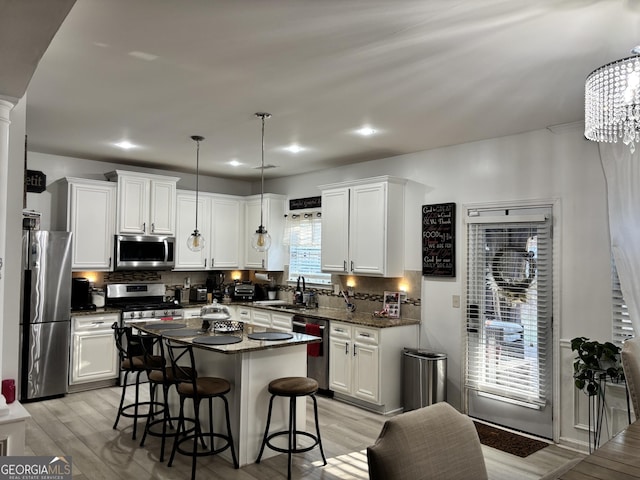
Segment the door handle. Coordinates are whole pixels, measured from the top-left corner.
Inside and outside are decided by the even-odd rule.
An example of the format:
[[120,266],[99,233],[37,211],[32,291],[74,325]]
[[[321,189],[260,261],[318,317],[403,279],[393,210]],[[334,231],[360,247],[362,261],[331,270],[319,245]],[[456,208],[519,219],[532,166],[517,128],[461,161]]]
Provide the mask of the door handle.
[[347,272],[347,262],[345,259],[343,262],[343,271],[346,272]]
[[143,222],[143,226],[142,227],[143,233],[146,233],[146,222]]
[[353,352],[353,356],[356,356],[357,353],[356,350],[357,345],[355,343],[354,345]]
[[154,233],[155,231],[155,225],[153,222],[151,225],[151,233]]
[[353,259],[350,263],[351,267],[351,272],[355,271],[354,270],[354,262]]
[[345,342],[345,354],[347,354],[348,356],[349,350],[349,343],[347,342]]
[[206,270],[207,266],[207,260],[205,257],[204,262],[204,267]]

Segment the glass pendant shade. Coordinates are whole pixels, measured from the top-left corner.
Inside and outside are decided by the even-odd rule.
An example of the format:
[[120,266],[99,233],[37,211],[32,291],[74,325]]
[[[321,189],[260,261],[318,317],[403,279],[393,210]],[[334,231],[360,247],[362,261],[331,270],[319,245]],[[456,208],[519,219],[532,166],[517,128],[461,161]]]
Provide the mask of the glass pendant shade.
[[204,237],[200,234],[198,230],[194,230],[188,238],[187,243],[188,249],[194,252],[198,252],[204,249],[205,245],[205,241]]
[[271,238],[268,232],[264,226],[260,225],[256,231],[252,236],[251,241],[251,247],[260,252],[263,252],[268,250],[271,244]]
[[200,142],[205,138],[198,135],[194,135],[190,138],[195,141],[197,145],[196,166],[196,186],[195,209],[195,226],[194,230],[188,238],[187,241],[187,246],[191,252],[198,252],[204,249],[205,245],[205,240],[198,230],[198,207],[199,199],[198,201],[199,189],[199,158]]

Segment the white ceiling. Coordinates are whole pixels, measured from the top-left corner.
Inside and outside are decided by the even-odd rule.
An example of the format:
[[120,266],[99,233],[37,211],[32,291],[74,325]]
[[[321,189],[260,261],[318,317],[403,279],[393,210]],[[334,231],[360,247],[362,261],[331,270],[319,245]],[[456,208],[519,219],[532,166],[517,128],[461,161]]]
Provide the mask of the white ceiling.
[[[55,154],[189,172],[195,171],[195,144],[189,137],[195,133],[207,138],[201,145],[201,172],[221,177],[259,178],[261,124],[253,112],[266,111],[274,115],[266,123],[265,162],[278,167],[264,171],[267,178],[297,174],[352,163],[522,132],[583,120],[584,77],[600,65],[629,55],[629,50],[639,42],[640,0],[226,0],[77,0],[38,66],[27,91],[27,127],[29,150]],[[367,138],[352,133],[366,123],[379,131],[377,135]],[[281,149],[294,141],[308,149],[295,155]],[[112,144],[124,139],[140,146],[124,152]],[[234,158],[245,165],[233,168],[226,163]]]

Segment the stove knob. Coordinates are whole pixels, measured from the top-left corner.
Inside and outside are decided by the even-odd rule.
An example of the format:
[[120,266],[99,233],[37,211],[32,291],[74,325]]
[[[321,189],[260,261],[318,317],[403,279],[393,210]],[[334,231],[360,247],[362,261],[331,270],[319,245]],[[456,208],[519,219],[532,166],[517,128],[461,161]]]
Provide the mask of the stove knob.
[[168,310],[165,310],[164,312],[164,316],[168,316],[172,313]]
[[143,316],[142,312],[137,312],[137,318],[143,318]]
[[155,311],[151,311],[150,315],[153,319],[155,317],[156,313]]
[[131,312],[129,315],[131,319],[135,318],[135,312]]

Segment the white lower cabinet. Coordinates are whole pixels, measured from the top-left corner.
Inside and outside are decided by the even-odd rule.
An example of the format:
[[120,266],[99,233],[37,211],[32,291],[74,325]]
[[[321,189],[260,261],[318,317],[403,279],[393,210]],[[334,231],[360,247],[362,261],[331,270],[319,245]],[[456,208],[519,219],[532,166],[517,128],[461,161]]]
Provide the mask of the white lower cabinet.
[[189,308],[183,308],[182,311],[182,318],[185,319],[196,318],[200,317],[201,313],[201,307],[191,307]]
[[358,325],[331,321],[330,329],[329,366],[329,386],[338,399],[346,400],[376,411],[387,413],[401,409],[401,359],[403,347],[415,348],[418,336],[418,325],[384,328],[366,327]]
[[284,314],[246,306],[237,306],[236,311],[232,317],[240,321],[253,325],[266,328],[277,331],[288,332],[292,332],[292,314]]
[[74,385],[118,378],[118,353],[115,342],[114,332],[111,327],[113,323],[119,321],[119,313],[108,314],[82,315],[72,317],[72,339],[71,362],[69,384]]

